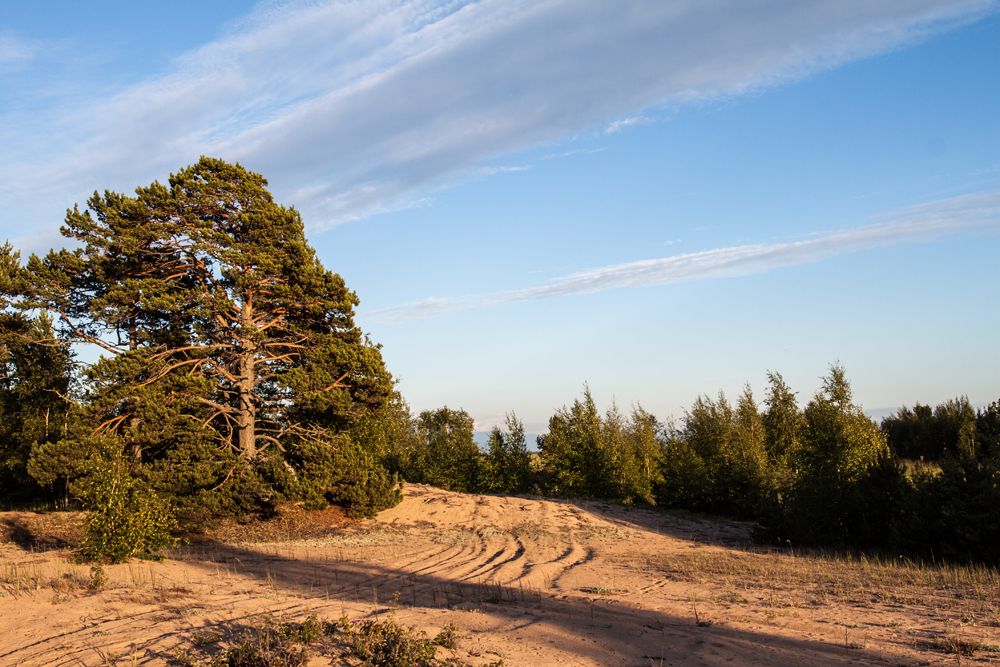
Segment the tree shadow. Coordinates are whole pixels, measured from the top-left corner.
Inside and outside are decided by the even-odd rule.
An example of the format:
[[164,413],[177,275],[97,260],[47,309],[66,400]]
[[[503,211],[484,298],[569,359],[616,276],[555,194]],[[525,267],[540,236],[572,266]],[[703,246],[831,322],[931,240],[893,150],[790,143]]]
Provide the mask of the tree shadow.
[[755,523],[751,522],[674,510],[667,510],[639,505],[626,505],[597,500],[579,499],[546,499],[550,502],[570,505],[616,525],[700,544],[751,549],[757,546],[753,539]]
[[290,557],[268,554],[224,543],[203,543],[174,554],[190,564],[214,571],[221,562],[234,571],[319,603],[328,599],[331,611],[344,601],[373,605],[376,613],[384,613],[393,606],[482,612],[500,623],[509,641],[518,641],[518,631],[541,624],[547,627],[548,643],[563,651],[602,664],[656,665],[673,664],[679,660],[710,664],[894,664],[907,664],[902,655],[872,651],[846,642],[836,644],[729,627],[695,615],[684,617],[639,606],[642,600],[632,599],[632,604],[619,600],[584,597],[508,584],[458,580],[437,575],[430,566],[414,571],[366,563],[311,557]]
[[25,551],[47,551],[74,547],[65,537],[40,532],[19,517],[2,517],[0,521],[0,541],[12,542]]

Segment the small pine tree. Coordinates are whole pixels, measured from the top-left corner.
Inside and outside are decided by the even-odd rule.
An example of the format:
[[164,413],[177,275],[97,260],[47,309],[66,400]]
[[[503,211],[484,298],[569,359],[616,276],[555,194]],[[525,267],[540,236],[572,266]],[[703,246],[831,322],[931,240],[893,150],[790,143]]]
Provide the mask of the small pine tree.
[[636,404],[625,425],[623,442],[624,450],[621,460],[619,498],[625,502],[643,502],[649,504],[656,504],[656,494],[655,489],[663,480],[662,467],[663,447],[660,425],[654,416]]
[[419,444],[404,464],[404,478],[409,481],[425,483],[451,490],[468,492],[477,488],[478,470],[481,453],[473,437],[474,422],[471,416],[463,410],[453,410],[446,406],[436,410],[423,412],[418,416],[416,425]]
[[671,430],[664,439],[662,447],[662,464],[660,470],[663,479],[655,486],[655,497],[658,505],[669,508],[691,510],[710,510],[710,489],[712,482],[708,466],[702,456],[694,449],[681,431]]
[[719,480],[728,490],[729,511],[738,516],[753,517],[758,515],[769,493],[771,486],[766,440],[766,427],[748,384],[740,397],[733,415],[734,422],[729,441],[722,451],[722,464],[719,468]]
[[768,371],[769,386],[768,393],[764,401],[766,408],[763,415],[763,421],[765,433],[765,442],[769,463],[777,484],[781,485],[787,482],[788,474],[788,455],[797,449],[800,441],[803,425],[802,416],[794,393],[789,387],[780,373]]
[[696,457],[686,457],[688,465],[700,462],[704,472],[699,481],[703,487],[696,490],[695,505],[692,509],[721,513],[732,512],[731,491],[727,483],[728,469],[727,451],[735,428],[735,416],[731,405],[723,393],[719,392],[717,399],[700,395],[685,415],[681,436]]
[[488,493],[509,494],[522,493],[530,490],[532,482],[531,459],[526,443],[523,423],[512,412],[506,415],[506,430],[495,427],[491,430],[486,453],[482,460],[480,471],[480,489]]
[[552,492],[558,495],[605,498],[612,496],[614,483],[613,472],[613,463],[603,442],[602,431],[602,422],[589,388],[585,388],[583,399],[574,400],[572,406],[560,408],[550,419],[548,433],[539,437],[538,443],[543,464],[551,471]]
[[803,411],[804,427],[800,445],[791,455],[794,478],[785,507],[786,529],[793,541],[812,544],[861,545],[883,540],[889,529],[888,525],[879,525],[865,516],[873,510],[869,488],[874,472],[891,460],[885,436],[859,406],[852,402],[852,392],[843,367],[834,364],[823,381],[823,387]]

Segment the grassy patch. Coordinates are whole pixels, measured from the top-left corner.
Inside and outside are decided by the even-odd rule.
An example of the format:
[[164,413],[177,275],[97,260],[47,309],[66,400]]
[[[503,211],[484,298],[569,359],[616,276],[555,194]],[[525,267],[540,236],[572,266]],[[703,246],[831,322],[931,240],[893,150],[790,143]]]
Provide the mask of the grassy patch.
[[1000,624],[1000,571],[980,566],[934,566],[899,560],[819,554],[765,553],[720,550],[674,554],[661,558],[651,569],[648,563],[641,563],[645,573],[652,569],[667,579],[705,583],[727,592],[725,603],[755,597],[766,606],[793,606],[844,602],[865,606],[884,604],[947,608],[959,615],[977,619],[991,625]]
[[186,647],[176,653],[173,663],[182,667],[301,667],[314,657],[329,659],[332,664],[350,664],[365,667],[433,667],[464,664],[452,658],[440,659],[435,655],[439,647],[454,649],[457,643],[456,627],[447,624],[432,640],[414,627],[400,625],[392,617],[352,621],[346,618],[331,623],[311,616],[301,622],[277,622],[269,618],[250,626],[226,625],[194,632],[187,638]]
[[974,640],[967,639],[956,634],[947,634],[929,642],[929,648],[949,654],[967,657],[971,657],[981,652],[996,653],[1000,653],[1000,645],[987,644]]
[[413,628],[403,626],[391,620],[367,620],[358,625],[352,632],[351,645],[354,655],[361,659],[364,665],[375,667],[429,667],[438,663],[435,659],[437,645]]

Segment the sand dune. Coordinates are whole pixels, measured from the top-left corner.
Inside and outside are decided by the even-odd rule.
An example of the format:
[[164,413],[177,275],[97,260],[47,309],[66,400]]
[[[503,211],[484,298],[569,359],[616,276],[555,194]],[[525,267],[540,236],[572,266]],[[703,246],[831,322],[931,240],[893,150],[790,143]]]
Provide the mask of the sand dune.
[[[263,613],[283,619],[390,616],[432,634],[450,622],[458,628],[458,648],[449,654],[469,664],[488,664],[502,658],[506,665],[718,665],[875,664],[882,665],[987,663],[1000,657],[1000,590],[995,572],[968,570],[944,571],[762,553],[751,548],[746,524],[679,518],[662,513],[596,503],[457,494],[411,484],[402,503],[371,521],[352,522],[305,539],[200,542],[178,549],[162,562],[138,562],[106,568],[110,582],[99,591],[88,591],[89,568],[71,563],[66,550],[33,552],[12,542],[0,543],[0,665],[162,664],[190,644],[193,631],[223,624],[250,624]],[[969,657],[948,653],[948,646],[981,648]],[[11,526],[24,518],[9,512],[0,516]]]

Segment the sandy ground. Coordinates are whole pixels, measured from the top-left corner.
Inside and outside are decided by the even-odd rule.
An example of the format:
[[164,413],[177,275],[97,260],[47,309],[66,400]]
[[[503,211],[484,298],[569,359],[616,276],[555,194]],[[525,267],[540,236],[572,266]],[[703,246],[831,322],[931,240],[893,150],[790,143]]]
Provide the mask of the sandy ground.
[[[458,628],[458,648],[449,654],[466,664],[489,664],[502,658],[505,665],[680,665],[981,664],[1000,661],[1000,593],[995,572],[934,572],[752,551],[745,524],[680,518],[662,513],[595,503],[456,494],[411,484],[402,503],[373,520],[351,523],[302,540],[239,541],[238,536],[179,548],[162,562],[137,561],[105,568],[110,581],[100,590],[89,590],[90,568],[74,564],[67,549],[35,551],[24,547],[25,539],[0,543],[0,665],[55,665],[164,664],[187,649],[199,631],[227,624],[251,624],[267,613],[280,620],[301,620],[312,613],[324,619],[390,617],[432,635],[450,622]],[[947,646],[978,646],[971,656],[947,650]],[[16,527],[24,516],[6,512],[0,520]]]

